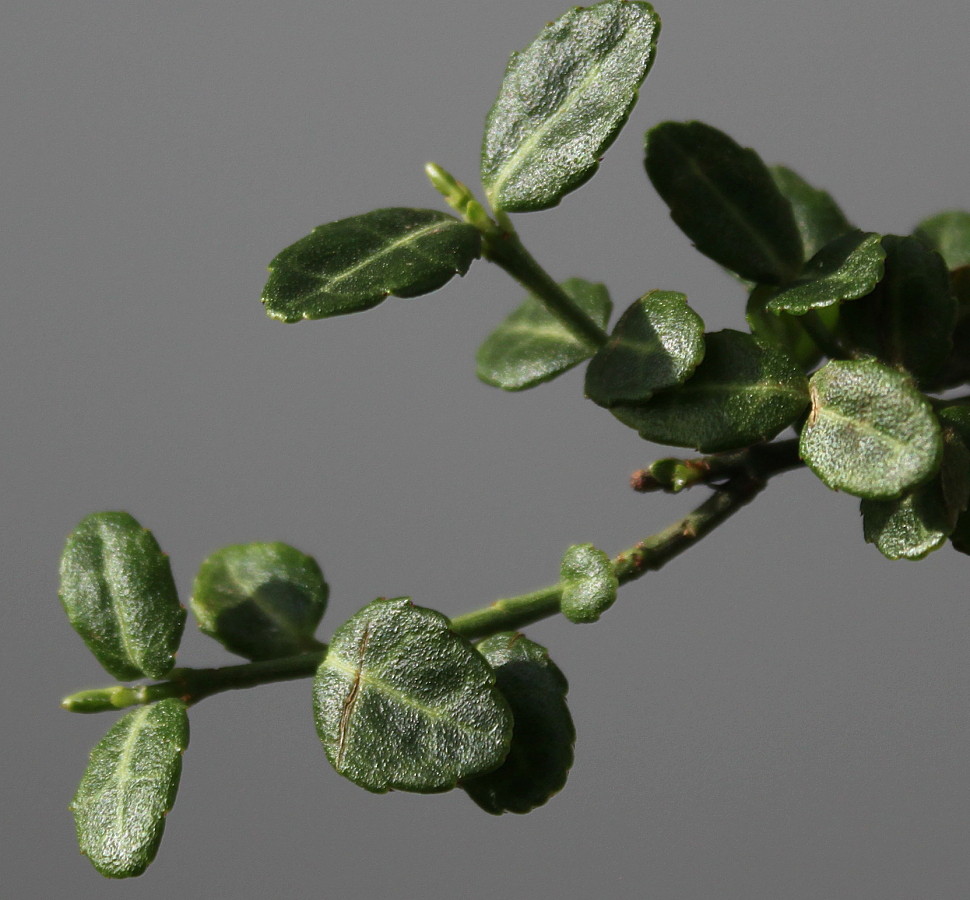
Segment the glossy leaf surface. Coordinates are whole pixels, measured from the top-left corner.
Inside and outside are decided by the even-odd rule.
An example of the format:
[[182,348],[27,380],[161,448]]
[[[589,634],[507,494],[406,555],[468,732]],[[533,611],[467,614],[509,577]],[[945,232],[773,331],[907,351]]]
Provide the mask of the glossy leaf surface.
[[674,446],[692,447],[706,453],[740,448],[774,436],[795,421],[808,404],[807,381],[804,374],[783,354],[748,334],[731,330],[707,334],[705,358],[687,382],[680,386],[656,395],[643,406],[620,405],[610,408],[620,421],[637,430],[644,439]]
[[61,558],[59,596],[72,625],[107,671],[120,680],[132,680],[145,675],[159,679],[171,670],[184,626],[185,612],[179,601],[168,558],[161,550],[153,535],[126,512],[104,512],[90,515],[81,521],[68,538]]
[[770,312],[785,312],[796,316],[818,309],[861,297],[871,292],[883,277],[885,253],[879,234],[854,231],[843,235],[821,249],[804,267],[796,282],[773,297],[766,305]]
[[370,791],[383,792],[393,789],[433,793],[455,787],[458,781],[498,767],[508,752],[513,722],[506,702],[496,687],[494,671],[466,640],[450,630],[448,619],[434,611],[414,606],[407,598],[375,600],[336,631],[315,679],[313,693],[316,728],[332,765],[341,774]]
[[476,229],[443,212],[422,209],[388,208],[318,226],[308,235],[280,252],[270,264],[270,276],[261,298],[270,317],[287,322],[322,318],[365,310],[374,307],[390,295],[409,298],[436,290],[457,274],[464,274],[473,260],[480,255],[480,234]]
[[913,234],[927,245],[941,254],[948,269],[951,270],[970,265],[970,212],[953,210],[941,213],[922,221]]
[[556,205],[566,193],[582,185],[595,173],[601,157],[625,122],[653,60],[661,21],[649,3],[608,0],[589,7],[576,7],[546,27],[526,49],[511,56],[498,97],[487,116],[482,153],[482,181],[493,208],[513,212],[540,210]]
[[514,719],[514,731],[509,753],[502,765],[490,773],[464,780],[461,786],[482,809],[496,815],[508,812],[524,814],[545,803],[564,786],[573,761],[574,726],[566,701],[567,681],[544,648],[519,634],[506,632],[492,636],[477,645],[477,649],[495,670],[498,687],[508,702]]
[[939,424],[929,403],[906,376],[872,359],[856,361],[831,361],[814,374],[810,383],[812,410],[800,437],[800,455],[820,479],[831,488],[869,499],[892,499],[929,478],[939,466],[942,452],[942,439]]
[[595,354],[586,371],[585,394],[595,402],[607,407],[617,403],[637,403],[647,401],[655,392],[681,384],[690,376],[704,355],[703,320],[687,306],[685,294],[667,291],[652,291],[629,307],[617,323],[608,342]]
[[742,147],[723,132],[699,122],[665,122],[648,131],[646,142],[646,171],[655,188],[670,208],[672,218],[702,253],[743,278],[757,283],[784,284],[796,275],[803,261],[803,248],[791,205],[781,193],[766,166],[753,150]]
[[834,199],[825,191],[813,187],[792,170],[782,166],[771,166],[769,171],[778,189],[791,205],[797,228],[802,240],[804,257],[809,260],[825,245],[853,229]]
[[182,767],[182,754],[188,745],[189,729],[185,705],[180,700],[166,699],[150,705],[134,709],[119,720],[91,752],[90,760],[71,805],[80,848],[102,875],[115,879],[140,875],[154,858],[163,834],[166,815],[174,803]]
[[191,606],[202,631],[222,643],[228,650],[253,660],[276,658],[308,651],[318,646],[314,633],[326,607],[329,590],[319,566],[313,558],[283,543],[252,543],[226,547],[210,555],[202,564],[194,582]]
[[574,623],[593,623],[615,602],[619,585],[611,559],[606,553],[590,544],[572,545],[562,558],[560,570],[560,582],[563,586],[560,607],[564,616]]
[[[570,333],[538,298],[531,294],[481,345],[476,356],[477,376],[486,383],[510,391],[524,390],[549,380],[567,371],[593,354],[593,349]],[[613,306],[605,286],[574,278],[563,282],[562,287],[569,297],[601,327],[606,327]]]

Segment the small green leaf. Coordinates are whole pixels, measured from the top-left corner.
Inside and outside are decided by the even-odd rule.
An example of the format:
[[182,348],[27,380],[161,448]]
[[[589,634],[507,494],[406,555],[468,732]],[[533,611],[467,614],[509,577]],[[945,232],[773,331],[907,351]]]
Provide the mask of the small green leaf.
[[582,185],[595,173],[601,158],[627,119],[654,58],[660,22],[650,3],[607,0],[587,8],[577,7],[546,27],[526,49],[511,56],[498,96],[487,117],[482,152],[481,179],[493,208],[512,212],[527,212],[556,206],[564,195]]
[[821,249],[804,267],[797,281],[774,296],[767,304],[767,309],[775,313],[784,312],[798,316],[815,309],[819,309],[861,297],[871,292],[883,277],[885,253],[879,234],[853,231],[839,237]]
[[90,515],[81,521],[68,538],[61,558],[59,597],[73,626],[105,669],[119,680],[132,680],[145,675],[159,679],[171,670],[184,626],[185,611],[179,602],[168,558],[161,550],[153,535],[126,512],[104,512]]
[[[822,356],[822,352],[806,329],[804,320],[786,313],[768,313],[767,304],[775,294],[775,288],[765,285],[758,285],[750,292],[746,305],[745,316],[752,333],[783,352],[803,371],[813,369]],[[833,306],[817,311],[821,326],[831,333],[838,323],[838,306]]]
[[941,213],[922,221],[914,231],[914,235],[929,247],[939,252],[945,261],[946,266],[950,271],[966,266],[970,266],[970,212],[953,210]]
[[595,622],[615,602],[619,585],[611,559],[606,553],[589,544],[570,546],[561,560],[560,580],[563,587],[560,607],[563,615],[571,621],[578,624]]
[[690,376],[704,355],[703,321],[687,304],[687,297],[681,293],[657,290],[647,294],[628,308],[616,325],[609,340],[595,355],[587,369],[585,385],[586,395],[596,403],[608,407],[617,403],[635,403],[647,401],[655,392],[681,384]]
[[510,812],[524,814],[545,803],[564,786],[572,762],[575,731],[566,701],[568,682],[543,647],[516,633],[507,632],[495,635],[479,643],[476,648],[495,670],[498,687],[509,703],[515,723],[511,747],[504,763],[492,772],[464,780],[461,786],[481,808],[494,815]]
[[797,274],[803,260],[803,248],[790,203],[780,192],[766,166],[753,150],[743,148],[725,134],[700,122],[665,122],[648,131],[646,141],[646,171],[655,188],[670,208],[672,218],[702,253],[747,280],[768,284],[785,284]]
[[329,591],[320,568],[314,559],[283,543],[253,543],[226,547],[210,555],[202,564],[195,580],[190,604],[203,632],[219,641],[229,650],[252,660],[277,658],[307,651],[320,646],[313,635],[325,610]]
[[667,445],[693,447],[705,453],[736,449],[773,437],[795,421],[808,404],[807,379],[787,356],[748,334],[727,329],[706,335],[706,350],[704,359],[687,382],[680,386],[657,394],[643,406],[617,405],[610,409],[621,422],[637,430],[644,439]]
[[261,298],[270,317],[287,322],[322,318],[370,309],[390,295],[407,298],[435,291],[457,274],[464,275],[472,261],[480,255],[480,232],[443,211],[391,207],[319,226],[308,235],[280,252],[269,265],[271,273]]
[[140,875],[154,859],[163,834],[167,813],[174,803],[182,767],[182,754],[188,745],[189,723],[185,705],[177,699],[167,699],[130,711],[117,722],[91,752],[89,763],[71,804],[80,848],[102,875],[116,879]]
[[942,451],[941,431],[929,401],[913,385],[908,377],[872,359],[855,361],[830,361],[813,376],[810,383],[812,410],[800,437],[800,455],[820,479],[831,488],[869,499],[892,499],[929,478],[939,467]]
[[[570,333],[535,295],[530,294],[481,345],[476,356],[477,376],[486,383],[510,391],[524,390],[550,380],[593,355],[593,350]],[[607,324],[613,306],[604,285],[573,278],[561,283],[565,293],[602,328]]]
[[508,753],[513,723],[507,704],[495,685],[495,673],[467,641],[450,630],[448,619],[434,611],[414,606],[408,598],[378,599],[363,609],[335,632],[327,655],[318,670],[314,684],[314,712],[317,731],[331,763],[338,772],[368,790],[381,793],[393,789],[421,792],[437,792],[454,788],[459,780],[497,768]]
[[814,188],[792,170],[782,166],[772,166],[769,170],[773,180],[782,194],[791,204],[797,228],[801,236],[805,258],[810,259],[824,246],[844,234],[853,230],[842,211],[831,196],[823,190]]

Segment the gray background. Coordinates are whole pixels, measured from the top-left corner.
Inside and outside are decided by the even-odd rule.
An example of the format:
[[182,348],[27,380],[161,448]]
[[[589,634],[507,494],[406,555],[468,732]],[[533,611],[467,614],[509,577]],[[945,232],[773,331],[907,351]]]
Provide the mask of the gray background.
[[[614,552],[664,525],[701,498],[634,496],[627,474],[662,453],[582,399],[578,372],[524,395],[506,395],[475,381],[473,350],[522,293],[483,263],[436,294],[333,321],[286,326],[265,319],[257,302],[270,257],[319,223],[388,205],[440,206],[421,169],[432,158],[475,185],[481,125],[509,55],[566,8],[560,0],[325,5],[307,0],[38,0],[5,4],[0,42],[5,298],[2,335],[3,645],[2,894],[17,898],[352,896],[358,897],[955,898],[968,896],[970,821],[967,559],[945,549],[919,565],[887,562],[863,542],[855,500],[829,492],[806,471],[789,475],[701,547],[630,588],[596,628],[549,620],[530,629],[570,676],[578,759],[564,793],[530,816],[488,817],[461,794],[371,796],[330,772],[313,730],[306,682],[213,698],[196,709],[181,789],[158,859],[141,880],[107,883],[77,854],[67,800],[110,716],[72,717],[56,706],[63,693],[109,681],[68,626],[56,599],[57,561],[65,535],[86,513],[126,508],[156,533],[186,594],[200,559],[225,543],[282,539],[318,556],[334,589],[323,635],[375,596],[405,594],[451,615],[552,581],[566,545],[587,540]],[[742,292],[677,231],[641,172],[641,132],[664,118],[702,118],[832,191],[858,225],[901,233],[940,208],[969,207],[967,0],[774,3],[763,0],[667,0],[657,63],[629,124],[595,179],[552,211],[518,217],[524,239],[555,276],[607,280],[619,309],[653,287],[684,290],[712,329],[742,326]],[[190,627],[179,658],[183,664],[226,664],[232,658]]]

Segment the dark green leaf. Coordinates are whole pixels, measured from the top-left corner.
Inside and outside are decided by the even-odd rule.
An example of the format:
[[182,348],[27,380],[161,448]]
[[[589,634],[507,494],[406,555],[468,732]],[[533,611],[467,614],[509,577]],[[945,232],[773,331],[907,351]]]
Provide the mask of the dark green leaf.
[[672,218],[702,253],[744,278],[758,283],[785,284],[797,274],[803,260],[803,247],[790,204],[777,188],[766,166],[753,150],[743,148],[725,134],[700,122],[665,122],[648,132],[646,146],[646,171],[655,188],[670,208]]
[[168,558],[161,550],[153,535],[126,512],[104,512],[91,515],[82,520],[68,538],[61,559],[59,596],[72,625],[107,671],[120,680],[131,680],[145,675],[159,679],[171,670],[184,626],[185,611],[179,602]]
[[883,277],[885,253],[879,234],[853,231],[843,235],[821,249],[804,267],[797,281],[774,296],[767,304],[767,309],[773,313],[786,312],[796,316],[804,314],[813,309],[818,309],[861,297],[871,292]]
[[[941,474],[942,490],[949,510],[956,513],[957,517],[950,539],[954,548],[963,553],[970,554],[970,512],[966,509],[970,501],[970,462],[966,461],[970,456],[970,407],[962,405],[955,405],[938,410],[938,416],[943,426],[944,439],[954,437],[962,444],[966,455],[961,460],[961,454],[945,454]],[[951,458],[956,460],[949,464]]]
[[656,395],[644,406],[615,406],[610,410],[625,424],[636,429],[644,439],[674,446],[692,447],[706,453],[741,448],[772,437],[794,422],[808,404],[807,379],[786,356],[750,335],[731,330],[707,334],[705,359],[685,384]]
[[948,269],[951,270],[970,265],[970,212],[962,211],[947,211],[924,220],[916,228],[913,234],[928,246],[941,254]]
[[[805,327],[806,320],[786,313],[768,313],[766,306],[775,294],[775,287],[760,285],[751,290],[746,306],[745,316],[752,333],[785,353],[803,372],[813,368],[822,356],[822,352]],[[830,332],[836,327],[838,320],[838,307],[833,306],[820,310],[816,313],[821,319],[820,325]]]
[[657,391],[684,383],[704,356],[703,321],[687,304],[686,296],[680,293],[660,290],[650,292],[632,305],[619,320],[609,340],[595,355],[587,369],[585,387],[587,396],[599,404],[608,407],[616,403],[636,403],[646,401]]
[[573,623],[593,623],[615,602],[619,585],[612,562],[607,554],[590,544],[570,546],[561,560],[560,579],[562,585],[561,612]]
[[495,673],[467,641],[450,630],[448,619],[436,612],[414,606],[408,598],[375,600],[337,630],[314,681],[314,711],[317,730],[330,762],[339,773],[374,793],[394,789],[434,793],[455,787],[458,781],[496,768],[508,753],[513,723],[506,702],[495,686]]
[[271,274],[261,297],[269,316],[286,322],[324,318],[373,308],[390,295],[409,298],[436,290],[457,274],[464,274],[473,260],[480,255],[480,234],[476,229],[441,211],[392,207],[322,225],[278,254],[270,264]]
[[189,729],[185,705],[177,699],[168,699],[130,711],[117,722],[91,752],[89,763],[71,804],[80,848],[102,875],[115,879],[140,875],[154,859],[163,834],[167,813],[174,803],[182,767],[182,754],[188,745]]
[[549,657],[546,649],[517,633],[500,633],[478,644],[477,649],[495,670],[498,687],[508,702],[514,718],[514,731],[510,749],[504,763],[492,772],[462,781],[462,787],[481,808],[496,815],[506,812],[527,813],[546,802],[564,786],[572,762],[575,731],[565,698],[568,688],[565,677]]
[[772,166],[769,171],[776,185],[782,194],[791,204],[797,228],[801,236],[805,258],[811,258],[825,245],[853,229],[834,200],[827,192],[813,187],[793,171],[783,166]]
[[941,430],[930,404],[906,376],[872,359],[855,361],[831,361],[814,374],[810,383],[812,410],[800,437],[800,455],[820,479],[831,488],[869,499],[892,499],[929,478],[939,467],[942,451]]
[[[479,349],[476,358],[478,378],[487,383],[511,391],[527,389],[549,380],[568,370],[592,355],[593,350],[567,330],[536,296],[531,294],[486,340]],[[562,287],[569,297],[601,327],[607,325],[612,307],[606,287],[575,278],[563,282]]]
[[276,658],[308,651],[318,646],[314,633],[326,607],[329,590],[316,560],[289,546],[281,543],[254,543],[226,547],[209,556],[202,564],[194,582],[191,606],[202,631],[220,642],[231,651],[253,660]]
[[517,213],[556,206],[565,194],[582,185],[596,172],[600,159],[625,122],[637,98],[638,89],[652,65],[661,21],[649,3],[608,0],[586,8],[576,7],[545,28],[526,49],[511,56],[498,97],[487,117],[482,153],[482,180],[492,207]]

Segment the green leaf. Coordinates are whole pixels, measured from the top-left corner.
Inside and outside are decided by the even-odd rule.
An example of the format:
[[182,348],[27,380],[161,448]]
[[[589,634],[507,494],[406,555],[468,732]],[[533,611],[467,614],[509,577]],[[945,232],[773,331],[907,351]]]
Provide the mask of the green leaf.
[[587,8],[577,7],[546,27],[526,49],[511,56],[498,96],[487,117],[482,152],[481,179],[493,208],[512,212],[534,211],[557,205],[565,194],[579,187],[594,174],[603,155],[627,119],[654,58],[660,22],[650,3],[607,0]]
[[378,599],[363,609],[335,632],[327,655],[317,673],[314,684],[314,711],[317,730],[330,762],[338,772],[369,791],[380,792],[396,789],[419,792],[436,792],[454,788],[458,781],[496,768],[508,754],[513,724],[508,705],[495,686],[495,673],[467,641],[450,630],[448,619],[434,611],[414,606],[408,598]]
[[435,291],[457,274],[464,275],[472,261],[480,255],[480,234],[478,230],[441,211],[405,208],[388,208],[318,226],[308,235],[280,252],[269,265],[271,273],[261,298],[270,317],[287,322],[322,318],[370,309],[390,295],[407,298]]
[[226,547],[210,555],[202,564],[195,580],[190,604],[202,631],[220,642],[229,650],[252,660],[277,658],[309,651],[320,645],[313,635],[325,610],[329,591],[320,568],[314,559],[283,543],[253,543]]
[[161,550],[153,535],[126,512],[104,512],[90,515],[81,521],[68,538],[61,558],[59,596],[72,625],[104,668],[118,680],[132,680],[145,675],[160,679],[172,669],[185,620],[185,611],[179,602],[168,558]]
[[883,277],[885,253],[879,234],[853,231],[839,237],[821,249],[804,267],[797,281],[774,296],[765,307],[773,313],[784,312],[798,316],[815,309],[819,309],[861,297],[871,292]]
[[182,767],[182,754],[188,745],[189,723],[185,705],[177,699],[165,699],[151,705],[138,708],[124,715],[92,750],[89,763],[71,804],[80,848],[102,875],[116,879],[140,875],[154,859],[163,834],[167,813],[174,803]]
[[587,369],[585,385],[586,395],[600,405],[608,407],[616,403],[636,403],[646,401],[657,391],[684,383],[704,356],[703,320],[687,306],[687,297],[681,293],[657,290],[649,293],[634,303],[620,318],[609,340],[595,355]]
[[743,148],[725,134],[700,122],[665,122],[648,131],[646,139],[646,171],[655,188],[670,208],[672,218],[702,253],[747,280],[768,284],[785,284],[797,274],[804,258],[801,239],[790,204],[777,188],[767,167],[753,150]]
[[813,376],[810,383],[812,410],[800,437],[800,456],[829,488],[869,499],[892,499],[929,478],[941,464],[942,444],[940,426],[929,402],[914,386],[908,377],[872,359],[854,361],[830,361]]
[[[594,350],[570,333],[535,295],[531,294],[481,345],[476,356],[477,376],[486,383],[510,391],[524,390],[554,378],[591,356]],[[604,285],[573,278],[561,283],[565,293],[602,328],[607,324],[613,306]]]
[[[966,510],[970,502],[970,406],[954,405],[938,410],[938,416],[943,427],[944,440],[955,438],[947,448],[951,449],[952,443],[962,443],[965,456],[961,457],[959,453],[945,453],[941,473],[942,490],[949,509],[956,514],[956,521],[950,535],[951,545],[960,552],[970,554],[970,511]],[[956,460],[948,465],[951,458]]]
[[[806,329],[804,320],[786,313],[768,313],[767,304],[774,296],[775,288],[765,285],[758,285],[750,292],[746,305],[745,316],[752,333],[783,352],[804,372],[815,367],[823,353]],[[838,323],[838,306],[833,306],[817,311],[821,326],[831,333]]]
[[615,602],[619,585],[611,559],[606,553],[590,544],[582,544],[569,547],[561,561],[560,580],[563,586],[560,607],[563,615],[571,621],[578,624],[595,622]]
[[939,252],[945,261],[946,267],[951,270],[970,265],[970,212],[954,210],[940,213],[921,222],[914,231],[914,235],[929,247]]
[[495,670],[498,687],[509,703],[515,723],[510,750],[503,764],[490,773],[464,780],[461,786],[481,808],[494,815],[510,812],[524,814],[545,803],[564,786],[573,761],[574,727],[565,699],[568,687],[565,677],[550,658],[546,649],[517,633],[506,632],[492,636],[478,644],[477,649]]
[[706,351],[704,360],[685,384],[654,396],[647,404],[640,406],[616,405],[610,410],[625,424],[637,430],[644,439],[674,446],[693,447],[705,453],[736,449],[773,437],[796,420],[808,403],[807,379],[786,356],[751,335],[727,329],[706,335]]
[[842,211],[831,196],[823,190],[814,188],[792,170],[782,166],[772,166],[769,170],[775,184],[783,195],[791,204],[797,228],[801,237],[805,258],[810,259],[824,246],[844,234],[853,230]]

